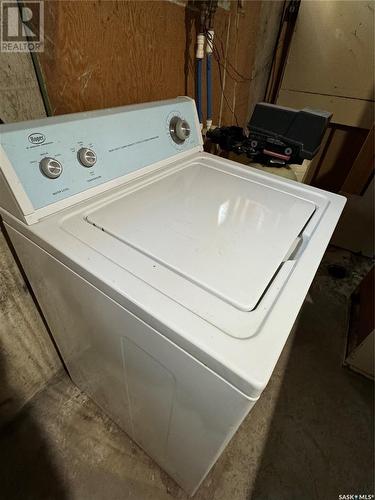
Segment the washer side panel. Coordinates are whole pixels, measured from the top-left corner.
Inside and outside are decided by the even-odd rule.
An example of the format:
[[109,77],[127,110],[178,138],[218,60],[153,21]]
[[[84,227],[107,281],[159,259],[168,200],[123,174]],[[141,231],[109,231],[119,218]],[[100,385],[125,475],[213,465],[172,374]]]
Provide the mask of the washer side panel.
[[193,493],[217,459],[254,403],[216,374],[86,281],[25,237],[6,224],[6,228],[31,284],[73,380],[84,391],[188,492]]

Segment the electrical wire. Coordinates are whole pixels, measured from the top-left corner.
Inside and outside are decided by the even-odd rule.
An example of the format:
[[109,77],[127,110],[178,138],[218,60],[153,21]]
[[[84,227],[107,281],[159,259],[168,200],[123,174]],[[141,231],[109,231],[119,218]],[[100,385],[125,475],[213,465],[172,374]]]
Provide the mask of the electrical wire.
[[256,75],[252,76],[244,76],[226,56],[223,42],[216,32],[213,41],[210,31],[213,27],[213,16],[217,6],[217,1],[211,0],[206,5],[206,6],[201,17],[201,28],[207,42],[212,47],[212,54],[218,66],[219,80],[222,95],[225,103],[235,120],[238,127],[238,118],[234,107],[230,103],[228,97],[225,92],[224,77],[224,73],[237,84],[240,84],[252,81]]
[[[220,49],[218,47],[215,41],[212,41],[209,31],[205,29],[204,33],[208,41],[212,46],[214,56],[217,61],[227,73],[229,77],[237,83],[243,83],[251,81],[255,77],[247,77],[241,74],[228,59],[225,64],[221,60],[224,54],[224,49],[223,42],[218,36],[214,37],[220,42]],[[221,54],[220,52],[221,48]]]

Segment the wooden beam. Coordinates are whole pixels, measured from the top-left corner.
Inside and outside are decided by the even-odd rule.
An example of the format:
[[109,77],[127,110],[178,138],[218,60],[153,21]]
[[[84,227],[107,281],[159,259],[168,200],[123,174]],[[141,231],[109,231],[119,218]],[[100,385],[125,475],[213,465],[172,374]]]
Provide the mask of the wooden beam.
[[374,162],[375,158],[374,147],[374,124],[368,134],[359,153],[354,162],[342,186],[342,192],[361,195],[365,190],[371,177],[374,173]]

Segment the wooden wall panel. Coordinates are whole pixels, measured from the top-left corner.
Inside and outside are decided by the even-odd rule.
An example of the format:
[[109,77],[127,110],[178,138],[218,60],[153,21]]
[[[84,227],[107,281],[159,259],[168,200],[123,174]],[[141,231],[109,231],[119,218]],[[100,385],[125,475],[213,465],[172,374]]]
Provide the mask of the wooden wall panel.
[[374,218],[375,182],[373,178],[366,190],[362,196],[343,193],[347,198],[347,203],[341,216],[331,241],[333,245],[355,252],[359,252],[366,256],[374,258],[374,236],[375,229]]
[[[195,70],[194,61],[197,19],[197,11],[183,5],[165,1],[58,1],[45,1],[45,52],[37,55],[38,61],[49,101],[50,114],[60,114],[174,97],[185,94],[195,97]],[[215,17],[215,29],[218,46],[244,78],[242,82],[236,82],[222,71],[228,105],[222,96],[217,63],[214,64],[214,122],[218,123],[221,108],[222,123],[232,123],[234,118],[233,107],[239,122],[245,122],[247,118],[251,72],[256,48],[261,2],[242,2],[232,1],[229,11],[219,8]]]
[[257,39],[257,46],[252,71],[249,95],[249,110],[251,114],[254,107],[257,102],[265,100],[267,86],[274,57],[278,34],[284,7],[284,1],[266,1],[262,2]]
[[375,167],[375,149],[374,124],[368,134],[348,174],[342,187],[342,191],[348,193],[360,195],[363,194],[369,182],[369,179],[373,176]]
[[277,102],[279,104],[296,108],[309,107],[328,110],[333,112],[332,122],[353,127],[370,128],[373,122],[374,108],[374,2],[363,0],[334,1],[336,0],[316,1],[303,0],[301,4],[293,38]]
[[374,68],[374,3],[366,0],[352,0],[342,1],[328,0],[320,2],[316,1],[302,1],[292,43],[282,84],[282,88],[287,90],[348,98],[368,100],[374,100],[374,88],[373,84]]
[[369,130],[342,126],[332,125],[329,130],[329,134],[327,140],[321,149],[321,153],[317,167],[313,178],[311,184],[320,188],[335,192],[340,191],[347,176],[368,134]]

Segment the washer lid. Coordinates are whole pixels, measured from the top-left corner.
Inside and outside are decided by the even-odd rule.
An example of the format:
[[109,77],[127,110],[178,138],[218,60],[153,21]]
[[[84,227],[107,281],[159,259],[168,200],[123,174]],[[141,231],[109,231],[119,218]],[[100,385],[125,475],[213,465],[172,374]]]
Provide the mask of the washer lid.
[[240,310],[247,311],[254,309],[296,239],[315,210],[315,204],[283,191],[208,165],[195,163],[152,182],[91,212],[87,217],[87,221],[158,262]]

